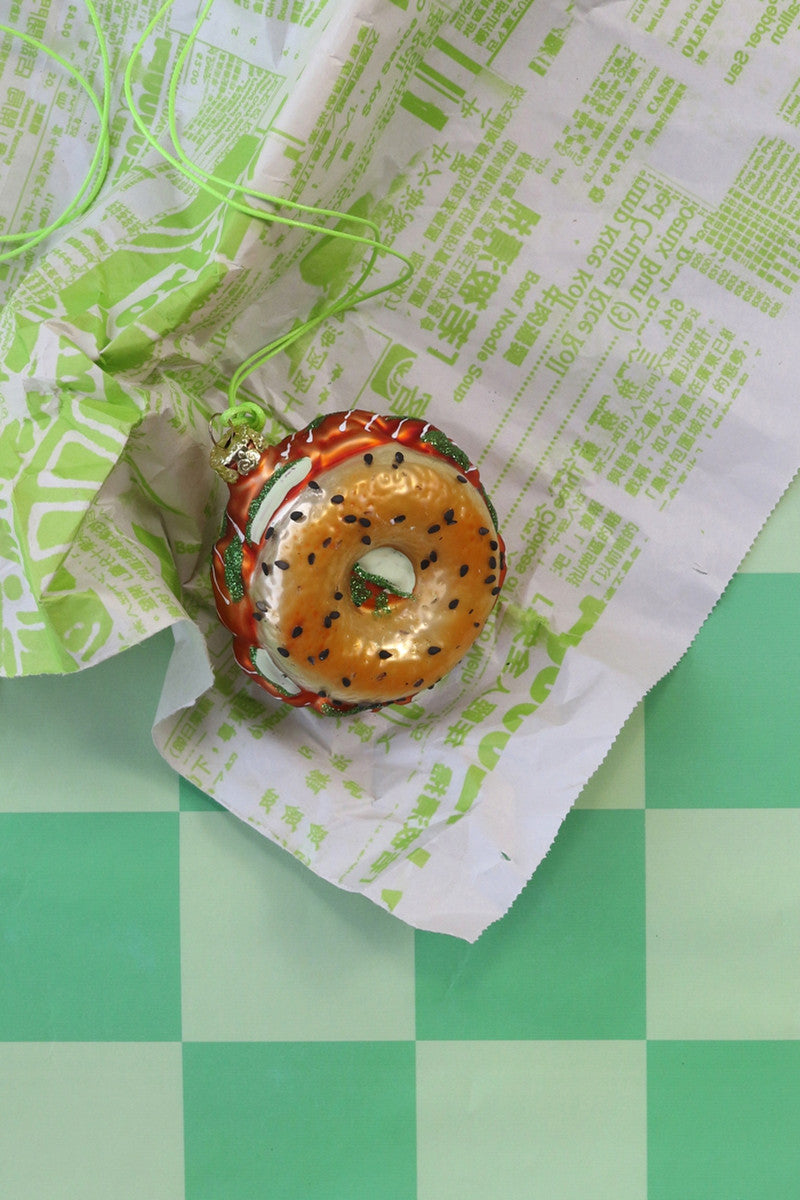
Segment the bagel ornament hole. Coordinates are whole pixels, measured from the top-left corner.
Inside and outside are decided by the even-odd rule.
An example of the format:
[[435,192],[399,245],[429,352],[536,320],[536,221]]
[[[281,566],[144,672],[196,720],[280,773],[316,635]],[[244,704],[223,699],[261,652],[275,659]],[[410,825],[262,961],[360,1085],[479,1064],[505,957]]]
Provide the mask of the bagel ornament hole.
[[363,554],[352,568],[350,574],[350,598],[357,608],[378,613],[386,613],[399,601],[413,598],[416,575],[412,562],[403,552],[393,547],[380,547]]
[[223,525],[213,553],[212,580],[218,616],[233,635],[234,657],[253,682],[286,704],[314,707],[320,714],[355,712],[407,701],[448,674],[478,639],[497,601],[507,568],[495,511],[468,456],[435,427],[414,418],[387,417],[355,410],[330,414],[237,466],[236,478],[226,477],[230,494]]

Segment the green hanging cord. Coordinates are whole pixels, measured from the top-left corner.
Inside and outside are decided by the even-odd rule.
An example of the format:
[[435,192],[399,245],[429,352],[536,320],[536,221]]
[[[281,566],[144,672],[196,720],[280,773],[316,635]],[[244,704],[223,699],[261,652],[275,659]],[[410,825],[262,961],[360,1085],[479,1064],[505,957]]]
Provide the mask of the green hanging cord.
[[[154,150],[173,167],[208,193],[242,214],[269,223],[281,224],[315,233],[322,233],[371,246],[375,245],[375,239],[326,228],[315,223],[270,213],[232,198],[230,192],[250,195],[267,203],[320,217],[351,221],[370,226],[377,236],[379,232],[373,222],[350,214],[308,206],[253,189],[213,175],[192,163],[181,149],[179,143],[174,144],[175,154],[164,148],[148,127],[134,101],[132,85],[133,73],[146,43],[158,23],[173,5],[176,0],[164,0],[136,43],[126,66],[123,84],[125,99],[138,130]],[[174,108],[179,75],[187,55],[198,35],[201,23],[214,0],[206,0],[171,74],[168,89],[171,104]],[[175,125],[174,115],[170,122],[170,137],[174,140],[173,130]],[[386,251],[402,258],[400,254],[386,247]]]
[[[177,129],[176,110],[177,89],[186,61],[213,0],[206,0],[179,54],[168,84],[168,114],[170,133],[175,155],[164,149],[147,127],[135,105],[131,87],[133,70],[146,42],[161,19],[172,6],[176,0],[165,0],[144,31],[134,49],[126,69],[124,86],[126,101],[139,130],[151,146],[169,163],[204,189],[236,211],[268,223],[280,224],[369,246],[376,257],[379,252],[397,258],[404,266],[403,281],[413,273],[413,266],[407,256],[380,242],[380,229],[368,218],[291,201],[216,176],[193,163],[183,151]],[[317,223],[281,216],[233,199],[230,192],[251,196],[277,207],[287,208],[319,218],[353,222],[371,229],[373,237],[368,237],[322,226]],[[378,290],[384,291],[397,286],[399,281],[393,281]],[[364,272],[364,276],[372,272],[369,265]]]
[[[203,24],[213,4],[213,0],[205,0],[192,29],[179,53],[169,81],[167,97],[169,130],[175,153],[188,172],[192,173],[199,182],[213,183],[226,189],[226,193],[232,192],[253,197],[278,207],[290,207],[295,211],[318,217],[350,220],[367,227],[374,233],[371,239],[341,232],[339,236],[349,240],[364,241],[368,244],[379,239],[380,232],[376,224],[368,219],[304,204],[294,201],[288,202],[276,196],[227,180],[208,172],[192,161],[184,151],[177,128],[177,90],[189,56]],[[248,205],[243,205],[242,211],[265,220],[271,220],[273,215]],[[319,230],[319,225],[309,225],[310,230]],[[175,0],[167,0],[165,8],[173,4]],[[290,218],[289,223],[304,226]]]
[[224,424],[235,427],[240,426],[245,426],[262,433],[266,420],[266,413],[262,406],[252,401],[241,401],[222,412],[215,419]]
[[110,108],[111,74],[108,49],[93,0],[85,0],[87,12],[96,34],[102,65],[103,95],[101,101],[89,81],[59,53],[25,32],[0,23],[0,33],[15,37],[47,56],[70,75],[87,95],[97,114],[100,127],[100,134],[88,170],[75,196],[59,216],[47,225],[31,233],[0,233],[0,246],[10,244],[12,248],[0,252],[0,263],[6,262],[25,253],[73,219],[87,211],[96,198],[107,174],[110,158],[109,118]]
[[[371,253],[358,279],[348,289],[341,301],[345,309],[361,301],[360,291],[365,281],[372,274],[379,252],[388,253],[399,259],[404,265],[402,281],[413,272],[413,267],[406,257],[381,243],[379,226],[368,218],[303,204],[297,201],[286,202],[280,198],[243,185],[236,184],[206,171],[190,160],[183,148],[177,128],[177,90],[189,56],[202,24],[211,8],[213,0],[206,0],[194,25],[179,54],[168,85],[168,116],[170,135],[177,156],[186,169],[199,183],[216,184],[232,192],[258,199],[277,207],[285,207],[323,219],[347,220],[369,229],[371,237],[340,230],[332,230],[298,221],[294,218],[283,219],[247,204],[241,205],[228,201],[233,208],[265,221],[283,220],[294,227],[305,228],[344,240],[369,246]],[[311,325],[306,323],[292,332],[292,340],[304,333]],[[378,291],[384,291],[397,286],[401,280],[396,280],[382,286]],[[317,323],[331,314],[330,308],[312,323]]]
[[232,409],[236,405],[238,392],[246,379],[273,357],[282,351],[289,345],[315,328],[330,317],[354,307],[356,303],[361,303],[405,282],[413,272],[413,265],[409,262],[406,270],[395,280],[360,295],[355,300],[351,297],[349,291],[336,303],[330,306],[315,317],[304,322],[273,342],[254,353],[239,366],[231,379],[228,391],[228,402]]
[[[238,402],[237,397],[244,380],[267,361],[328,318],[401,285],[411,277],[415,268],[407,256],[380,241],[380,231],[376,223],[367,218],[286,200],[222,178],[206,171],[190,160],[182,147],[177,127],[177,89],[189,55],[214,0],[205,0],[192,29],[179,53],[168,83],[168,115],[169,131],[174,153],[164,149],[147,127],[135,105],[132,88],[134,69],[146,43],[158,23],[175,1],[165,0],[138,40],[127,64],[124,80],[125,98],[137,127],[150,145],[175,169],[233,210],[266,223],[281,224],[368,247],[370,252],[358,278],[339,299],[319,313],[248,357],[233,374],[228,391],[229,407],[223,415],[230,420],[241,408],[244,414],[240,422],[252,424],[252,402]],[[369,231],[369,235],[324,226],[311,221],[281,216],[235,198],[247,196],[278,208],[284,208],[322,220],[350,221]],[[380,254],[392,257],[403,265],[397,278],[367,291],[362,290]]]
[[403,262],[403,270],[395,279],[365,292],[359,291],[370,271],[370,267],[363,270],[360,277],[341,298],[315,316],[303,322],[265,347],[257,351],[242,363],[232,377],[228,391],[229,405],[235,405],[238,391],[247,377],[284,349],[329,318],[354,307],[403,284],[414,274],[413,264],[404,256],[388,247],[386,251]]

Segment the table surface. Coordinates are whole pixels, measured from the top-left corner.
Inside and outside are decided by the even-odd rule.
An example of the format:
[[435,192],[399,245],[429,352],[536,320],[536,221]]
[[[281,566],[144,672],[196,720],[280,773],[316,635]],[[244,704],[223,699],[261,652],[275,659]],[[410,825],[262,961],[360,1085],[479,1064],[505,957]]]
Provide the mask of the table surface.
[[447,936],[416,933],[362,898],[335,890],[172,773],[152,748],[149,730],[171,644],[169,633],[77,677],[2,681],[0,812],[0,1194],[12,1200],[412,1200],[787,1200],[800,1195],[800,756],[797,733],[800,686],[800,486],[796,481],[682,662],[640,705],[565,823],[547,859],[507,916],[471,946]]

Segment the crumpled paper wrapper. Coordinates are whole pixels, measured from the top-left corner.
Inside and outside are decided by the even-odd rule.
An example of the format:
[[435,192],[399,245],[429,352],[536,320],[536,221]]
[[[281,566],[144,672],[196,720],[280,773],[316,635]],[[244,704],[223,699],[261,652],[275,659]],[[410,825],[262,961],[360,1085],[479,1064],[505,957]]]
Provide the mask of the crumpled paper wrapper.
[[[359,407],[431,420],[475,460],[500,516],[510,567],[501,603],[475,647],[444,682],[406,706],[328,719],[272,701],[239,672],[214,610],[207,566],[226,496],[208,465],[208,419],[225,408],[228,380],[247,355],[336,302],[359,273],[362,252],[342,240],[246,217],[180,175],[136,131],[120,94],[123,69],[154,5],[99,5],[113,64],[111,172],[92,209],[31,253],[0,267],[0,665],[6,675],[81,670],[171,625],[176,642],[153,731],[159,750],[176,770],[335,885],[365,894],[410,924],[472,940],[505,912],[548,850],[561,822],[637,702],[685,651],[800,463],[796,321],[800,261],[797,30],[790,22],[777,40],[758,36],[759,3],[683,16],[647,0],[623,7],[586,4],[334,4],[245,5],[215,4],[177,90],[180,135],[191,159],[213,174],[306,204],[369,217],[417,269],[409,284],[316,326],[247,380],[240,396],[263,404],[275,440],[324,412]],[[3,42],[5,164],[0,194],[3,229],[45,224],[58,196],[73,194],[88,163],[93,115],[85,98],[45,60]],[[176,4],[145,43],[133,93],[154,134],[166,144],[166,81],[196,13]],[[83,72],[98,77],[92,28],[72,11],[49,14],[39,38],[56,42],[73,20],[72,48]],[[389,282],[397,268],[384,257],[375,280]],[[34,6],[22,3],[17,21],[31,22]]]

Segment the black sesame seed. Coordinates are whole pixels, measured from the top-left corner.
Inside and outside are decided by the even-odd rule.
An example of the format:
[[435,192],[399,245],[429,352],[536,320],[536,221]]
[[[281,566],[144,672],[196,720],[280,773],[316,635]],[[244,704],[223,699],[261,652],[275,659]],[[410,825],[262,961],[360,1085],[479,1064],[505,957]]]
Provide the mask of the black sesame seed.
[[449,525],[455,523],[454,510],[455,509],[451,508],[445,511],[444,516],[445,523]]
[[481,526],[478,531],[479,535],[484,536],[489,533],[489,529],[487,527]]
[[438,553],[434,550],[429,551],[429,558],[431,562],[438,562]]
[[399,451],[395,453],[394,459],[395,463],[399,464],[404,461],[404,455]]
[[271,568],[270,564],[266,562],[262,562],[262,569],[263,573],[267,576],[270,574]]
[[325,548],[329,547],[332,541],[332,537],[328,537],[322,542],[323,548]]
[[427,653],[431,656],[438,654],[441,650],[441,647],[437,646],[429,646]]
[[346,687],[350,687],[351,685],[351,680],[347,677],[342,677],[342,684]]
[[422,559],[420,565],[420,569],[424,570],[428,568],[430,564],[430,559]]
[[361,542],[366,545],[371,545],[371,538],[369,535],[365,535],[361,538]]
[[454,599],[450,601],[448,606],[451,611],[458,607],[459,603],[459,599]]
[[490,569],[494,570],[497,566],[497,562],[496,557],[493,556],[489,558],[488,562]]
[[305,519],[305,514],[301,511],[297,510],[290,513],[290,519],[296,522],[301,521]]
[[475,628],[479,628],[480,626],[480,622],[476,621],[474,621],[473,624]]
[[496,574],[490,574],[485,578],[484,583],[487,584],[494,583],[496,579]]
[[278,653],[283,657],[289,658],[289,650],[285,647],[278,647]]
[[309,565],[313,565],[316,557],[315,553],[311,552],[307,557],[307,562],[308,560]]
[[307,661],[311,664],[313,665],[315,661],[315,656],[311,655],[307,656]]
[[287,570],[289,567],[289,563],[285,560],[280,559],[275,561],[275,567],[281,570]]
[[353,514],[347,514],[343,519],[345,523],[351,524],[356,522],[358,518]]
[[370,453],[366,453],[363,457],[364,461],[367,465],[371,465],[373,461],[373,455]]
[[269,526],[265,532],[264,537],[265,541],[270,539],[274,534],[275,530],[273,526]]
[[259,612],[264,613],[269,610],[269,605],[263,601],[256,601],[256,607]]
[[441,527],[439,524],[434,524],[429,526],[427,530],[428,534],[432,534],[438,532]]
[[462,578],[468,573],[469,569],[468,565],[464,564],[459,568],[459,573]]
[[340,494],[337,494],[331,497],[331,504],[340,504],[344,502],[344,496]]
[[331,620],[335,620],[339,619],[341,614],[338,610],[332,610],[329,615]]
[[391,652],[382,648],[378,653],[379,658],[383,659],[387,659],[393,656]]
[[501,590],[500,586],[496,586],[492,588],[491,593],[493,595],[498,595]]
[[490,540],[490,549],[493,551],[497,551],[498,547],[498,543],[496,540],[492,540],[491,542]]
[[253,613],[254,620],[261,621],[264,617],[264,613],[257,611]]
[[303,630],[302,626],[299,625],[294,627],[291,634],[292,638],[296,638],[302,635]]
[[340,591],[336,591],[334,594],[334,599],[339,600],[343,598],[343,593]]
[[418,688],[421,687],[424,681],[421,678],[416,681],[413,685],[414,688]]
[[402,513],[401,515],[397,515],[391,519],[391,523],[394,524],[403,522],[407,518]]
[[327,697],[328,692],[324,689],[320,689],[318,693],[318,696],[323,698]]
[[314,480],[310,480],[308,484],[309,488],[316,492],[320,492],[322,490],[320,485]]
[[331,618],[329,614],[324,617],[323,623],[325,628],[330,629],[332,624]]
[[458,482],[464,484],[468,482],[465,476],[458,474],[457,473],[456,478]]
[[324,661],[328,656],[330,651],[326,648],[320,652],[318,656],[320,661]]
[[371,523],[370,519],[363,517],[358,518],[359,523],[362,527],[366,528],[370,527]]

